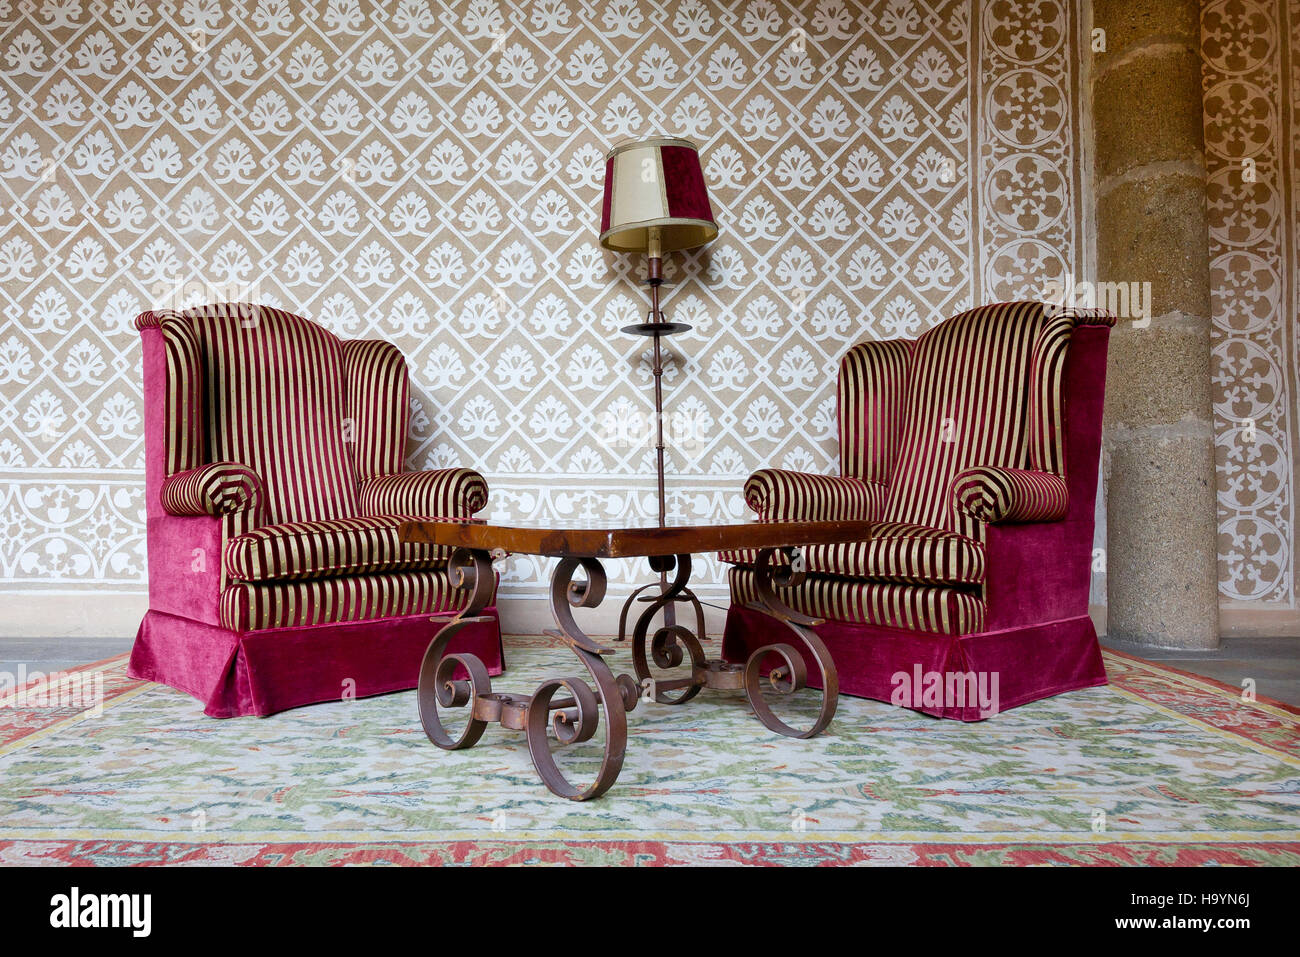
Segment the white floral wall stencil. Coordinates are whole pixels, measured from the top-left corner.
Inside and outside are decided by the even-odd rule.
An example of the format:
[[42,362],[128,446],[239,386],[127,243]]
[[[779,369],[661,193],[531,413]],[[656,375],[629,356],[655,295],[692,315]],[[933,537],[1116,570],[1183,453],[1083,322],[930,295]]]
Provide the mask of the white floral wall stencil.
[[[669,511],[687,519],[742,519],[742,479],[763,464],[830,472],[837,466],[832,379],[846,347],[866,337],[911,336],[972,303],[1035,293],[1058,274],[1088,275],[1081,236],[1079,161],[1081,29],[1074,4],[914,0],[703,3],[698,0],[555,0],[525,3],[340,0],[0,0],[0,388],[1,582],[7,590],[144,590],[140,357],[131,317],[148,307],[245,297],[299,311],[343,336],[388,338],[405,352],[416,386],[410,455],[413,467],[469,463],[489,476],[493,519],[655,517],[648,343],[617,331],[644,316],[643,264],[599,249],[596,234],[605,150],[621,138],[663,131],[697,140],[722,233],[709,248],[671,257],[666,312],[695,329],[671,340],[665,386],[670,423]],[[536,563],[518,559],[507,567],[506,594],[541,595]],[[721,569],[711,559],[695,573],[701,595],[722,599]],[[625,583],[645,572],[629,564],[610,570]]]
[[1259,3],[1252,0],[1214,0],[1201,13],[1213,321],[1214,387],[1219,515],[1220,592],[1225,599],[1295,608],[1297,589],[1295,560],[1295,452],[1300,436],[1295,407],[1300,368],[1300,184],[1295,180],[1300,158],[1300,2]]

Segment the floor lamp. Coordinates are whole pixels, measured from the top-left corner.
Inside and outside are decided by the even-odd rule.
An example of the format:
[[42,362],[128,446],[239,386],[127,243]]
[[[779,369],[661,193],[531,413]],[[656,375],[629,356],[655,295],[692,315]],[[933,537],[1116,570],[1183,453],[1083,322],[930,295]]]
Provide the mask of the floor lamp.
[[[661,337],[689,330],[689,324],[666,321],[660,308],[660,289],[663,284],[663,254],[698,247],[714,239],[718,235],[696,146],[688,140],[668,137],[655,137],[618,144],[607,155],[599,242],[607,249],[629,253],[644,253],[647,257],[650,306],[646,321],[623,327],[621,332],[652,337],[658,492],[658,521],[661,528],[666,524]],[[650,588],[667,589],[667,564],[651,561],[651,568],[659,572],[659,580],[636,589],[625,602],[620,618],[619,640],[625,638],[629,610],[642,591]],[[697,598],[687,588],[677,600],[694,604],[700,638],[704,637],[703,614]],[[665,624],[676,624],[672,604],[664,608]]]

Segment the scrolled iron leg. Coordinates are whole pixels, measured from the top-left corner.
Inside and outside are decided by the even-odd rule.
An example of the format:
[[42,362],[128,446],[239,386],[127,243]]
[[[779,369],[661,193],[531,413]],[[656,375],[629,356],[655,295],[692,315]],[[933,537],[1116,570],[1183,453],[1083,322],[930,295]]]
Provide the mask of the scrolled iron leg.
[[779,695],[792,695],[807,686],[807,668],[803,656],[795,646],[779,642],[756,649],[747,660],[744,670],[744,689],[756,716],[769,729],[786,736],[805,739],[816,736],[830,724],[838,705],[838,674],[830,653],[812,628],[823,621],[804,615],[781,602],[774,588],[789,588],[801,584],[806,574],[802,555],[798,549],[787,549],[791,556],[791,567],[777,572],[771,565],[773,549],[760,550],[755,568],[756,587],[760,601],[755,608],[785,623],[811,652],[822,678],[822,695],[820,709],[812,725],[806,730],[797,729],[778,718],[763,697],[762,670],[764,663],[776,655],[781,661],[769,671],[769,683],[773,692]]
[[[600,656],[575,648],[575,652],[587,668],[597,692],[581,679],[574,677],[547,679],[535,691],[528,709],[526,725],[527,742],[534,766],[543,782],[556,795],[575,801],[587,800],[601,796],[615,783],[623,766],[627,737],[627,702],[620,685]],[[603,714],[606,727],[604,749],[600,768],[593,781],[585,787],[576,786],[569,781],[556,763],[549,740],[548,727],[561,747],[591,740],[598,728]],[[557,707],[554,696],[561,690],[567,691],[571,697]]]
[[[673,585],[664,577],[664,572],[672,567],[673,557],[650,559],[651,570],[660,574],[660,579],[638,587],[626,599],[620,611],[618,636],[617,640],[621,642],[629,638],[628,621],[635,604],[657,601],[654,595],[642,594],[653,589],[661,595],[669,591]],[[694,635],[701,643],[707,639],[706,626],[702,604],[690,588],[684,586],[676,595],[673,601],[662,607],[665,626],[677,625],[675,604],[688,602],[692,607],[695,619]]]
[[789,737],[805,739],[818,735],[829,725],[837,709],[838,697],[838,678],[831,656],[818,636],[809,628],[786,622],[808,647],[819,667],[822,679],[822,697],[818,716],[809,728],[800,730],[788,724],[775,715],[763,696],[762,669],[764,661],[774,654],[783,661],[769,672],[769,681],[772,691],[780,695],[791,695],[807,687],[806,663],[798,649],[786,643],[768,645],[755,650],[746,662],[744,676],[745,692],[757,718],[770,730]]
[[[541,779],[554,794],[576,801],[588,800],[604,794],[616,781],[623,765],[627,739],[627,712],[636,708],[638,688],[629,675],[614,676],[602,656],[610,651],[596,643],[579,628],[573,616],[572,607],[596,607],[604,597],[606,581],[603,567],[596,559],[569,559],[561,559],[552,576],[551,607],[560,633],[587,670],[594,688],[579,677],[547,679],[536,689],[528,705],[525,727],[531,759]],[[584,788],[572,784],[558,766],[551,749],[551,733],[560,747],[588,741],[594,736],[603,718],[606,728],[601,766],[593,781]],[[574,581],[574,575],[580,568],[586,572],[586,581]],[[566,691],[569,697],[557,701],[556,694]]]
[[[468,624],[485,620],[478,615],[490,601],[494,583],[489,553],[457,549],[449,561],[449,575],[454,589],[468,588],[470,594],[465,607],[439,629],[426,650],[419,673],[417,700],[421,723],[428,739],[443,750],[455,750],[475,746],[488,724],[474,713],[480,696],[491,695],[491,682],[486,668],[479,658],[471,654],[445,655],[446,649],[454,635]],[[463,708],[469,706],[468,721],[459,735],[453,736],[442,723],[439,709]],[[468,680],[452,678],[458,665],[468,673]]]

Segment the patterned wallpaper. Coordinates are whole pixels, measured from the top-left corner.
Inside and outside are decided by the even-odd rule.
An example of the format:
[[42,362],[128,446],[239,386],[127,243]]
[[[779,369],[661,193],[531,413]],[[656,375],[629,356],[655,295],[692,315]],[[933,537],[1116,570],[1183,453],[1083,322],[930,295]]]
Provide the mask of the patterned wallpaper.
[[1214,318],[1215,402],[1218,468],[1220,587],[1224,599],[1295,607],[1297,593],[1294,532],[1296,513],[1295,452],[1300,435],[1296,406],[1300,367],[1297,326],[1300,309],[1300,111],[1300,1],[1269,2],[1214,0],[1202,9],[1202,38],[1206,149],[1210,181],[1208,199]]
[[[846,346],[865,337],[910,336],[971,303],[1032,293],[1050,279],[1086,276],[1079,210],[1079,25],[1067,0],[704,3],[699,0],[541,0],[529,3],[338,0],[0,0],[0,308],[0,526],[0,589],[141,592],[144,575],[139,346],[129,320],[145,307],[250,298],[302,312],[344,336],[388,338],[407,354],[417,390],[410,459],[414,467],[469,463],[489,476],[493,518],[655,516],[653,456],[646,427],[652,392],[645,341],[616,332],[645,311],[637,261],[602,251],[595,241],[604,152],[617,139],[655,131],[698,141],[722,234],[707,250],[672,257],[666,312],[695,330],[673,339],[665,384],[670,420],[670,511],[682,517],[741,517],[741,481],[757,466],[834,470],[833,371]],[[506,569],[506,592],[540,594],[528,558]],[[699,571],[702,596],[724,596],[716,564]]]

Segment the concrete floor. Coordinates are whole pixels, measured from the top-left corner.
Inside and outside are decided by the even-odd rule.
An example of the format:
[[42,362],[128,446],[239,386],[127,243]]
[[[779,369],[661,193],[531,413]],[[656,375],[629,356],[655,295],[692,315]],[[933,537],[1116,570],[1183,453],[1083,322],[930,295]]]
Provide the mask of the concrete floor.
[[0,638],[0,671],[16,674],[20,665],[26,665],[26,672],[39,671],[47,673],[98,661],[130,651],[134,638]]
[[[1216,652],[1193,652],[1145,648],[1102,639],[1103,646],[1169,665],[1178,669],[1212,678],[1239,688],[1244,678],[1254,678],[1257,694],[1300,707],[1300,638],[1226,638]],[[16,674],[20,665],[25,665],[27,671],[56,671],[122,654],[130,650],[131,638],[0,638],[0,671]]]

